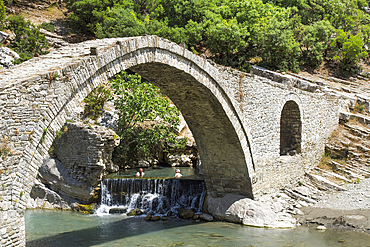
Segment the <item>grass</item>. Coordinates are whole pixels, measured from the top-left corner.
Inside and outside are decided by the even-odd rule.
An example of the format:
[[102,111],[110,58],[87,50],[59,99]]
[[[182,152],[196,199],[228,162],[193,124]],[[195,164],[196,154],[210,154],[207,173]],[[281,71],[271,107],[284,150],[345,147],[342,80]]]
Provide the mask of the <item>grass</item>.
[[45,22],[39,25],[39,26],[44,29],[48,31],[53,33],[55,30],[55,28],[53,22],[49,22],[47,23]]
[[7,145],[6,141],[2,140],[1,139],[0,150],[0,157],[6,157],[9,153],[10,155],[11,150]]
[[365,109],[364,105],[361,105],[357,103],[356,104],[354,108],[354,111],[360,113],[366,112],[366,107]]
[[322,156],[322,157],[318,165],[316,166],[319,168],[326,171],[333,171],[334,169],[333,164],[332,166],[331,161],[334,161],[342,165],[345,165],[346,160],[342,159],[336,159],[331,157],[330,154],[326,153]]

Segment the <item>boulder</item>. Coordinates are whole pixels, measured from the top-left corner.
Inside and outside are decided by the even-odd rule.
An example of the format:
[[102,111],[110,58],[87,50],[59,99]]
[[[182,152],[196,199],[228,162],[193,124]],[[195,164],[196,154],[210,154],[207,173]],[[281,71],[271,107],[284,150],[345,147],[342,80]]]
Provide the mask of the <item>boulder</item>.
[[31,188],[30,196],[27,200],[27,208],[31,209],[38,208],[45,208],[46,205],[50,205],[50,209],[60,209],[69,210],[73,209],[72,204],[76,203],[76,200],[72,198],[66,196],[60,195],[46,187],[46,186],[37,179],[36,178],[34,186]]
[[153,216],[153,218],[152,216],[150,220],[153,221],[157,221],[161,219],[160,216]]
[[4,32],[0,31],[0,43],[5,43],[5,42],[8,38],[9,36],[10,35]]
[[0,47],[0,67],[3,66],[6,68],[9,68],[13,66],[12,60],[13,61],[20,58],[20,56],[15,52],[10,49],[11,48],[5,47]]
[[136,216],[144,214],[143,213],[141,210],[136,208],[137,209],[134,209],[128,213],[127,212],[127,216]]
[[178,209],[179,217],[185,219],[190,219],[194,216],[194,212],[192,210],[183,208],[179,208],[181,209]]
[[42,165],[39,170],[39,178],[42,183],[46,185],[52,190],[60,194],[73,198],[80,200],[86,203],[90,203],[93,199],[94,189],[87,184],[79,181],[71,177],[67,169],[59,160],[48,157],[45,157]]
[[207,210],[215,219],[225,221],[237,223],[241,223],[245,225],[260,227],[266,227],[287,228],[295,226],[295,220],[290,215],[289,217],[284,214],[279,214],[274,212],[269,205],[263,203],[258,201],[253,200],[244,196],[232,194],[227,194],[221,198],[214,198],[208,194],[206,201],[206,206]]
[[152,217],[152,215],[148,215],[144,218],[146,221],[150,221]]
[[119,143],[119,139],[113,131],[101,126],[93,126],[89,128],[82,122],[67,122],[58,133],[59,137],[53,143],[54,148],[53,153],[58,159],[45,157],[43,164],[38,171],[40,175],[39,180],[49,188],[57,193],[61,196],[65,196],[75,199],[80,202],[88,204],[94,201],[94,190],[99,185],[102,178],[107,172],[116,172],[120,168],[112,163],[112,153],[114,149]]
[[207,214],[201,214],[200,217],[200,219],[207,221],[213,221],[213,217],[211,215]]
[[112,208],[110,209],[109,210],[109,214],[122,214],[126,213],[127,210],[122,208]]

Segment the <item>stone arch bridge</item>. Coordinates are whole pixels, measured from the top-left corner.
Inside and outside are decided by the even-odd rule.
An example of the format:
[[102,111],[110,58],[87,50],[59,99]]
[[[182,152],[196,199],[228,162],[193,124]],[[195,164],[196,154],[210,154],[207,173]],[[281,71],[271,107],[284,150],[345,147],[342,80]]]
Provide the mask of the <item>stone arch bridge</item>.
[[139,74],[161,88],[182,112],[197,142],[202,162],[208,193],[215,198],[230,193],[245,195],[252,198],[273,189],[280,188],[290,183],[313,165],[322,156],[325,141],[330,135],[338,121],[339,101],[322,92],[318,86],[302,80],[281,76],[270,71],[254,68],[251,73],[245,73],[215,64],[190,52],[183,47],[155,36],[95,40],[73,45],[55,50],[47,55],[32,59],[9,70],[0,70],[0,135],[2,152],[7,151],[8,154],[0,159],[0,224],[1,245],[25,245],[23,216],[27,200],[43,158],[47,153],[56,135],[76,105],[82,101],[91,90],[123,70],[129,69]]

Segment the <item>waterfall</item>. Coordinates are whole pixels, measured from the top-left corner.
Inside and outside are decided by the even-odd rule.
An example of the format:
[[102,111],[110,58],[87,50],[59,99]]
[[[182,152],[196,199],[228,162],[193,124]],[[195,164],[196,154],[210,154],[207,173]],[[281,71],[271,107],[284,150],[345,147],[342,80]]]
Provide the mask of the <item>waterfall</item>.
[[197,212],[202,212],[202,207],[206,192],[205,182],[203,180],[185,179],[104,179],[101,183],[101,196],[100,205],[96,212],[98,214],[107,214],[111,208],[120,209],[121,212],[128,212],[136,208],[140,209],[146,214],[164,214],[171,210],[178,208],[187,208]]

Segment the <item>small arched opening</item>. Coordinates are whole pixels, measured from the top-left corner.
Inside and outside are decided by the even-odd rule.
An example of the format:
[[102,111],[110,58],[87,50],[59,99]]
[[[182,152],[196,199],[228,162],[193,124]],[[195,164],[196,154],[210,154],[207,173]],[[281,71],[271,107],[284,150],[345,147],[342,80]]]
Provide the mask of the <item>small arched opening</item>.
[[299,107],[294,101],[291,100],[286,102],[284,106],[281,114],[280,125],[280,155],[294,155],[301,152],[301,128],[302,130],[301,123],[301,119]]

